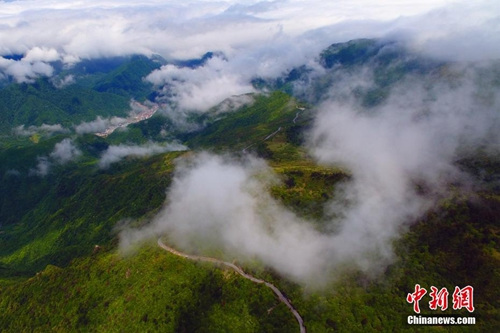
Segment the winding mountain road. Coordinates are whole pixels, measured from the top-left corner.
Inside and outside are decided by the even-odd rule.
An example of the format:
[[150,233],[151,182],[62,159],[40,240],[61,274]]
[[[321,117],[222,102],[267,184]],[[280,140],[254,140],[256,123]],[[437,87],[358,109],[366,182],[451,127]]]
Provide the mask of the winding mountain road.
[[300,112],[297,112],[293,120],[294,125],[295,124]]
[[265,137],[263,141],[265,141],[269,139],[275,135],[280,131],[282,127],[280,126],[276,131],[272,133]]
[[[296,109],[300,110],[298,111],[297,111],[295,116],[292,121],[294,125],[295,123],[296,125],[296,120],[298,119],[300,112],[301,112],[307,109],[304,107],[302,107],[296,106]],[[259,142],[266,141],[274,136],[279,132],[281,131],[282,127],[280,126],[276,131],[268,135],[263,139],[259,141]],[[242,153],[246,153],[246,150],[251,147],[258,143],[258,142],[255,142],[251,144],[242,149]]]
[[299,324],[300,328],[300,333],[305,333],[306,329],[302,318],[298,312],[293,306],[288,298],[286,298],[282,292],[278,288],[272,284],[266,281],[257,278],[244,272],[240,267],[232,263],[223,261],[215,258],[206,257],[188,254],[178,251],[173,248],[168,246],[162,242],[160,238],[158,240],[158,245],[163,249],[175,255],[191,260],[208,262],[216,264],[220,264],[228,267],[232,269],[237,273],[243,277],[255,283],[262,284],[266,285],[269,288],[275,293],[279,300],[287,306],[294,316]]

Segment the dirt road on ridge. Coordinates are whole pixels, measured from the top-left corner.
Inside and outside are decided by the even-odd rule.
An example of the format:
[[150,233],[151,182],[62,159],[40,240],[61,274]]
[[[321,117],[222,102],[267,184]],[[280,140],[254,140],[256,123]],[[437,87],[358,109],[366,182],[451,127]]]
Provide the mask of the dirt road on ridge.
[[206,257],[188,254],[178,251],[173,248],[165,245],[159,237],[158,241],[158,245],[163,249],[175,255],[191,260],[208,262],[216,264],[220,264],[228,267],[232,269],[240,275],[245,278],[252,281],[252,282],[265,285],[269,288],[275,293],[279,300],[287,306],[294,316],[299,324],[300,328],[300,333],[305,333],[306,329],[302,318],[298,312],[293,306],[290,302],[276,286],[268,282],[254,277],[246,273],[238,266],[232,263],[223,261],[215,258]]

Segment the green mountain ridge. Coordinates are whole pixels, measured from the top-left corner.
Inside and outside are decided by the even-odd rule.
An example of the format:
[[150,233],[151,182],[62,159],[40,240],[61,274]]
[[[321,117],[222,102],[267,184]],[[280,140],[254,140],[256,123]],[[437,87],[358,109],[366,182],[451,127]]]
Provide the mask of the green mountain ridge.
[[[154,92],[152,85],[142,79],[163,64],[161,59],[136,55],[128,58],[116,58],[84,62],[69,69],[62,69],[53,79],[41,78],[32,83],[12,83],[0,89],[0,133],[9,133],[12,128],[22,125],[26,127],[33,126],[61,124],[64,128],[68,128],[81,122],[94,120],[98,115],[105,118],[115,116],[125,116],[130,109],[129,103],[131,99],[142,101],[146,100]],[[62,81],[68,77],[72,78],[70,83],[58,87],[58,81]]]
[[0,120],[2,132],[8,131],[12,128],[21,125],[28,126],[32,125],[39,126],[43,124],[60,124],[67,127],[80,122],[93,120],[97,115],[116,116],[123,116],[129,108],[129,102],[128,98],[105,92],[100,92],[71,85],[61,89],[57,89],[46,79],[39,79],[35,84],[20,84],[12,85],[0,90]]

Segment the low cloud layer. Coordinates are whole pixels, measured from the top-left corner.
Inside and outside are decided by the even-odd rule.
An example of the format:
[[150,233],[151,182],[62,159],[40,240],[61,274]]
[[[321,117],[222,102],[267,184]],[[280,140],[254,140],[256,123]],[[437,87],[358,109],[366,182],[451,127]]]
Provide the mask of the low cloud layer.
[[5,78],[13,78],[17,82],[25,82],[29,83],[33,82],[37,77],[44,76],[48,77],[52,76],[54,71],[53,67],[45,62],[41,61],[32,61],[23,59],[18,61],[11,59],[6,59],[0,56],[0,74]]
[[104,169],[108,168],[111,164],[116,163],[127,157],[145,157],[170,151],[180,151],[188,149],[184,145],[173,143],[161,145],[159,144],[150,143],[145,145],[128,145],[122,144],[114,146],[109,146],[107,150],[103,152],[101,156],[98,164],[100,168]]
[[[473,186],[472,180],[456,162],[462,158],[475,155],[479,149],[489,149],[490,156],[497,156],[500,151],[500,116],[498,112],[500,93],[497,89],[487,102],[479,96],[484,88],[473,84],[473,80],[467,72],[461,79],[429,85],[421,81],[408,80],[395,88],[386,103],[369,110],[364,109],[357,103],[332,99],[325,102],[320,108],[310,135],[309,149],[321,164],[345,166],[352,174],[352,181],[336,189],[336,200],[327,204],[327,213],[340,217],[339,234],[346,250],[360,254],[355,260],[362,267],[372,270],[374,266],[390,262],[392,257],[392,240],[397,239],[409,224],[414,222],[429,210],[448,192],[451,183],[457,188]],[[378,260],[373,260],[370,254],[377,254]]]
[[43,177],[49,174],[54,164],[59,165],[63,165],[72,161],[76,160],[82,153],[80,149],[75,145],[71,139],[67,138],[60,142],[56,143],[52,152],[47,156],[39,156],[37,159],[37,167],[30,169],[29,174]]
[[59,164],[65,164],[79,157],[82,153],[74,144],[71,139],[65,139],[60,142],[56,144],[53,151],[49,155],[52,160]]
[[327,263],[331,258],[323,251],[329,247],[328,237],[320,234],[305,221],[301,220],[271,197],[268,192],[268,186],[277,180],[263,161],[249,157],[246,161],[238,161],[214,155],[202,154],[189,163],[179,165],[173,183],[168,193],[168,205],[155,218],[150,227],[140,231],[126,231],[122,233],[122,246],[127,246],[142,237],[166,233],[172,243],[186,251],[202,252],[208,249],[223,249],[229,260],[236,258],[243,261],[256,258],[294,279],[304,281],[325,272],[318,270],[328,267]]
[[69,130],[62,127],[62,125],[58,124],[48,125],[50,124],[43,124],[40,126],[32,126],[26,127],[23,125],[18,126],[13,129],[13,133],[16,135],[25,136],[30,136],[37,133],[46,133],[50,134],[57,133],[67,133],[70,131]]
[[176,107],[186,110],[206,110],[220,103],[228,97],[235,95],[245,94],[254,90],[250,82],[251,77],[247,77],[230,72],[225,69],[227,65],[227,60],[221,57],[216,56],[207,61],[205,65],[199,68],[179,68],[173,65],[167,65],[151,73],[146,79],[157,86],[165,86],[163,93],[167,95],[168,101],[176,103]]
[[126,123],[127,119],[119,117],[103,118],[99,116],[94,120],[89,122],[83,122],[75,126],[74,127],[76,134],[96,133],[103,132],[107,129],[111,127]]
[[[125,248],[137,241],[147,237],[166,235],[170,243],[186,252],[197,253],[206,253],[211,250],[223,251],[226,261],[236,259],[243,263],[250,263],[256,259],[294,281],[316,288],[328,282],[345,268],[358,269],[370,274],[380,273],[393,258],[391,243],[403,219],[411,219],[419,216],[426,202],[420,198],[416,203],[408,200],[414,196],[404,194],[405,188],[400,190],[397,186],[384,185],[384,188],[364,188],[364,179],[358,180],[346,187],[345,191],[352,190],[350,200],[363,200],[348,209],[337,204],[336,213],[345,213],[340,219],[330,221],[331,225],[341,229],[338,233],[320,233],[312,222],[299,217],[269,194],[269,186],[277,182],[277,178],[262,160],[249,157],[243,161],[212,155],[202,154],[189,164],[179,165],[172,185],[168,192],[168,204],[153,220],[149,226],[141,230],[126,230],[121,233],[121,246]],[[379,208],[390,209],[384,212],[384,220],[370,215]],[[389,189],[393,192],[385,193]]]
[[[167,3],[153,0],[136,2],[109,1],[105,3],[96,1],[41,1],[3,2],[0,13],[3,23],[0,27],[0,56],[0,75],[22,82],[29,82],[39,76],[51,76],[53,72],[52,62],[57,60],[69,67],[80,60],[138,53],[148,55],[158,54],[169,60],[197,58],[209,51],[221,52],[225,58],[216,57],[197,69],[178,68],[170,64],[151,74],[147,79],[158,85],[168,84],[164,91],[179,108],[205,110],[233,95],[252,92],[251,79],[256,77],[273,78],[285,74],[293,68],[309,62],[330,44],[357,38],[383,37],[402,40],[415,50],[436,57],[455,60],[479,60],[490,59],[500,54],[500,28],[498,24],[500,5],[491,1],[464,2],[434,1],[375,3],[363,0],[326,2],[322,1],[276,1],[272,2],[246,1],[171,1]],[[9,59],[9,55],[22,55],[20,60]]]

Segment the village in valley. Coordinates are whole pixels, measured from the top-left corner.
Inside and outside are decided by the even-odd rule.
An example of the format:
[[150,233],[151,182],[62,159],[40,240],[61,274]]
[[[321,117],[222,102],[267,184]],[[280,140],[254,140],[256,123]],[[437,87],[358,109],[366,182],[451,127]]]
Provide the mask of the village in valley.
[[131,104],[132,110],[132,114],[127,118],[122,119],[122,121],[112,125],[105,130],[94,134],[100,137],[106,137],[113,133],[116,129],[125,127],[131,124],[135,123],[151,118],[157,111],[159,107],[157,104],[150,105],[150,106],[142,104],[136,101],[132,101]]

